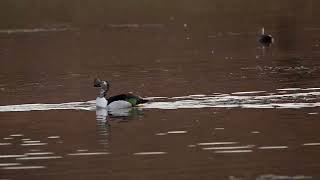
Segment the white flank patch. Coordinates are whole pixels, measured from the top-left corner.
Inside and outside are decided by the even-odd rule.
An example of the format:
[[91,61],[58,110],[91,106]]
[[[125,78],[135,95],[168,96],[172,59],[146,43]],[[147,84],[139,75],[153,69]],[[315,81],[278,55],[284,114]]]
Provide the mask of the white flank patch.
[[132,107],[131,103],[128,102],[123,100],[118,100],[120,101],[115,101],[111,103],[108,105],[108,109],[112,111],[114,109],[119,109],[130,108]]

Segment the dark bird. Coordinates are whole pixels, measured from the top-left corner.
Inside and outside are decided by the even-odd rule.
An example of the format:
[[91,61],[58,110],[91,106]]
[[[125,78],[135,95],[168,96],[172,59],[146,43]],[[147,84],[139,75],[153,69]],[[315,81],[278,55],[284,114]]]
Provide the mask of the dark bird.
[[94,87],[100,87],[100,91],[99,95],[96,99],[96,106],[101,108],[116,109],[120,109],[133,107],[139,104],[145,103],[149,101],[138,96],[131,94],[122,94],[114,96],[109,97],[108,99],[107,94],[107,93],[110,87],[110,85],[108,81],[103,81],[97,78],[94,81]]
[[274,38],[269,34],[265,34],[264,28],[263,27],[261,31],[261,35],[260,35],[258,40],[263,46],[267,46],[268,47],[274,42]]

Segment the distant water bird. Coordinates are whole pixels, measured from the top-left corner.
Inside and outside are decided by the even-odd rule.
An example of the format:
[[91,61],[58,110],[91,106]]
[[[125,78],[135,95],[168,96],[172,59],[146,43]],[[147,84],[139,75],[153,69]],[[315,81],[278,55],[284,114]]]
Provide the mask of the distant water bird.
[[261,32],[261,36],[260,34],[258,41],[264,46],[269,46],[274,42],[274,38],[269,34],[265,34],[265,32],[264,28],[262,28]]
[[138,96],[131,94],[122,94],[114,96],[107,98],[107,93],[110,87],[110,85],[108,81],[103,81],[97,78],[94,81],[94,87],[100,87],[100,91],[99,95],[96,99],[96,106],[100,108],[116,109],[120,109],[129,108],[136,106],[136,105],[148,102],[149,101]]

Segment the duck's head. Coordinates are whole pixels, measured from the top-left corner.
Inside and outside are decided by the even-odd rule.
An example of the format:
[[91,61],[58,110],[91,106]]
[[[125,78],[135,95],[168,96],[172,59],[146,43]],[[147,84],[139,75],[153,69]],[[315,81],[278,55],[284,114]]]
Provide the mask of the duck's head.
[[107,81],[103,81],[98,78],[94,79],[94,87],[102,87],[100,88],[106,91],[108,91],[110,87],[110,83]]
[[101,88],[100,91],[99,97],[105,97],[110,87],[110,85],[108,81],[103,81],[97,78],[95,79],[94,80],[94,87],[99,87]]

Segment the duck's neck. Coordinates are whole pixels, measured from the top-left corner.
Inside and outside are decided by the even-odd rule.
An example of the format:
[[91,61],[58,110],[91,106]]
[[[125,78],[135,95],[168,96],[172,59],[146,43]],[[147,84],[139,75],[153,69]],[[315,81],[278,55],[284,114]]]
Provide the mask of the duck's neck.
[[101,89],[100,88],[99,96],[98,97],[102,98],[106,97],[107,92],[105,91],[107,90]]
[[106,95],[106,91],[102,89],[101,88],[99,95],[96,99],[96,107],[99,108],[107,108],[108,101],[107,100],[105,97]]
[[262,27],[261,32],[262,35],[266,34],[265,33],[264,27]]

